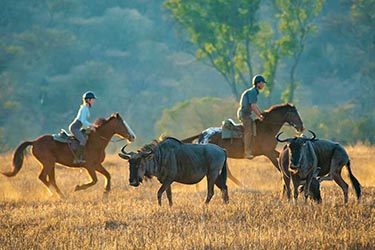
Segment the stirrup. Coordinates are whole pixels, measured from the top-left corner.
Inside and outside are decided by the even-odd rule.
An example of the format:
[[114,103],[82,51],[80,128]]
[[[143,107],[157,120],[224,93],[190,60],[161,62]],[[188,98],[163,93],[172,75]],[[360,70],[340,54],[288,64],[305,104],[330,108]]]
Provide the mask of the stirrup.
[[73,162],[73,164],[82,164],[86,163],[86,160],[82,159],[74,159]]
[[255,158],[253,157],[255,156],[251,153],[246,153],[244,158],[251,159]]

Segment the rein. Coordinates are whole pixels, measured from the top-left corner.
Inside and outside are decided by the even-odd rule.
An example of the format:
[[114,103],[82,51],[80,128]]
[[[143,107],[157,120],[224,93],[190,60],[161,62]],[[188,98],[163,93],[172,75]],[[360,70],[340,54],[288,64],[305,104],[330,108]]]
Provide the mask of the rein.
[[[104,140],[108,140],[110,142],[114,142],[114,143],[125,140],[126,139],[121,138],[115,139],[117,140],[112,140],[112,135],[111,138],[108,138],[104,136],[100,135],[100,139]],[[119,125],[118,123],[116,126],[116,130]]]
[[100,139],[105,140],[107,140],[111,142],[117,142],[125,140],[126,139],[121,138],[115,139],[117,140],[110,139],[106,138],[108,137],[100,136]]

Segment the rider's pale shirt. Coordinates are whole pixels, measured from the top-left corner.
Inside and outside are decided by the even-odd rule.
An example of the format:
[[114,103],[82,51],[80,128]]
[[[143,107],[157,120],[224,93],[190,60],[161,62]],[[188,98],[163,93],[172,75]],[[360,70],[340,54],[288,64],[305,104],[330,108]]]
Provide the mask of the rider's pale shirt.
[[242,93],[240,101],[240,106],[238,112],[238,114],[241,121],[242,118],[249,117],[250,117],[252,112],[251,105],[251,104],[256,103],[257,103],[258,99],[257,96],[259,95],[259,91],[255,86],[253,87],[248,89]]
[[86,105],[81,105],[77,115],[75,119],[75,120],[79,120],[82,124],[83,126],[88,127],[92,124],[88,121],[88,119],[90,116],[90,111],[88,106]]

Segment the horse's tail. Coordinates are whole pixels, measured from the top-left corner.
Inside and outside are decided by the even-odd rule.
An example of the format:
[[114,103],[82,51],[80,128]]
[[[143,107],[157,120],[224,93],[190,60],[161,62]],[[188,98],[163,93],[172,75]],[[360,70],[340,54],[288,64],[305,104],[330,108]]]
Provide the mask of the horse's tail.
[[12,172],[7,172],[2,174],[8,177],[12,177],[16,175],[20,170],[23,164],[24,156],[24,152],[27,147],[33,144],[33,142],[31,141],[25,141],[22,143],[17,147],[13,156],[13,168]]
[[227,169],[227,177],[237,185],[237,186],[242,187],[243,187],[243,185],[238,179],[234,177],[230,171],[229,167],[225,168]]
[[184,143],[191,143],[201,135],[202,134],[199,134],[192,136],[188,138],[186,138],[182,140],[180,140]]
[[351,182],[354,188],[356,193],[357,199],[360,199],[361,195],[361,186],[359,182],[356,178],[352,173],[350,165],[350,161],[349,159],[346,165],[346,166],[348,170]]

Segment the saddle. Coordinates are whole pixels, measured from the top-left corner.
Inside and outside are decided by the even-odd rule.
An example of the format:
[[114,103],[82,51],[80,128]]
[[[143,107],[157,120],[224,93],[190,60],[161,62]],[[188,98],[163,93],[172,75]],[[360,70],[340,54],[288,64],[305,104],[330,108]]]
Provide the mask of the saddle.
[[222,122],[222,139],[241,138],[243,138],[243,134],[244,130],[243,131],[243,126],[240,124],[235,123],[232,119],[227,119],[223,121]]
[[[221,125],[222,131],[222,139],[228,139],[239,138],[243,138],[244,134],[244,130],[242,125],[234,122],[232,119],[227,119],[223,121],[222,122],[222,127]],[[253,123],[253,136],[256,136],[256,124],[254,120]]]
[[[62,128],[58,134],[54,134],[52,135],[54,140],[57,141],[64,143],[68,143],[71,144],[78,141],[74,136],[74,135],[69,133],[63,129]],[[80,129],[81,133],[87,137],[88,134],[86,129]]]

